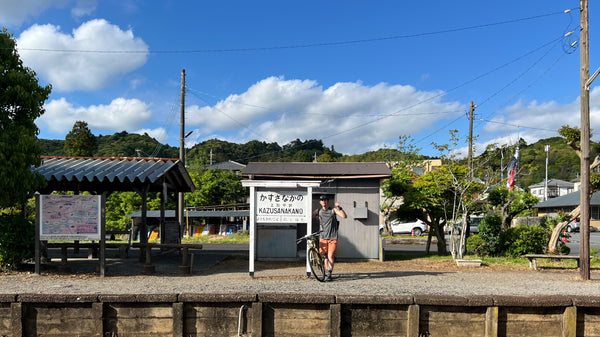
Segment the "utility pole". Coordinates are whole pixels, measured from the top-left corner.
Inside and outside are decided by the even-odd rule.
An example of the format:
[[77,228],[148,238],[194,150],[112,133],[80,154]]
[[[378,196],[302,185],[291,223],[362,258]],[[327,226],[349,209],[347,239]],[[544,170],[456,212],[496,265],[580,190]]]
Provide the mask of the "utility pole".
[[468,141],[469,139],[468,158],[468,164],[469,174],[472,179],[474,177],[473,168],[473,125],[474,113],[475,107],[473,101],[470,102],[469,117],[469,134]]
[[581,214],[580,218],[581,222],[580,233],[580,276],[582,280],[590,280],[590,255],[589,244],[590,234],[589,230],[590,220],[590,125],[589,102],[589,90],[588,86],[589,74],[589,34],[588,11],[588,0],[580,0],[580,71],[581,101],[581,137],[580,141],[581,151],[581,181],[580,200]]
[[545,145],[546,158],[545,173],[544,195],[544,197],[543,201],[546,201],[548,198],[548,164],[549,160],[548,159],[550,147],[550,145]]
[[[185,69],[182,69],[181,74],[181,90],[180,123],[180,147],[179,158],[185,168]],[[178,219],[180,226],[180,238],[183,233],[182,231],[184,222],[184,193],[179,191],[178,196],[178,207],[177,211]]]

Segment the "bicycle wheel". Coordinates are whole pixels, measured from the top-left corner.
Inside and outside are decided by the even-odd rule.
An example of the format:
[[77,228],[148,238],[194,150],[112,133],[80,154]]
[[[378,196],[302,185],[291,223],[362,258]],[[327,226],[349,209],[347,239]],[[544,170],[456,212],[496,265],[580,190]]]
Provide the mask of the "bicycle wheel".
[[318,281],[323,282],[325,277],[325,268],[323,259],[320,253],[314,248],[309,249],[310,268],[313,274]]

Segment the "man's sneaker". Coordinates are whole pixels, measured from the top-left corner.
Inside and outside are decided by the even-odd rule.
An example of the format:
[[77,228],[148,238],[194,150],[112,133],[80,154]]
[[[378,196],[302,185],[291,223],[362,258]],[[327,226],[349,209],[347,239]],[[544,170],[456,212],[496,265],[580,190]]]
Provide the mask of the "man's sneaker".
[[324,281],[324,282],[328,282],[332,281],[332,271],[328,270],[326,270]]

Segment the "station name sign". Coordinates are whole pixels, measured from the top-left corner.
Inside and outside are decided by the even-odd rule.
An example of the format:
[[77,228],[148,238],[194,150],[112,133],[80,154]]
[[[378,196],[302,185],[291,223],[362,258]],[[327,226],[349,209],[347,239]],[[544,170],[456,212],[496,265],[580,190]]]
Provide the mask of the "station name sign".
[[276,191],[256,191],[256,222],[263,223],[307,223],[310,215],[310,211],[307,207],[307,192],[294,190],[280,190]]

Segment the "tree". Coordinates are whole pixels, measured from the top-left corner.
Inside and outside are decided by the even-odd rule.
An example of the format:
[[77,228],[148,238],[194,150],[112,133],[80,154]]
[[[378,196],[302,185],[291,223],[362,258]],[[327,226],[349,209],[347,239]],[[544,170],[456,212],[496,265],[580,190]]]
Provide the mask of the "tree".
[[391,235],[390,218],[392,214],[398,207],[402,203],[403,195],[408,192],[417,176],[413,170],[423,166],[423,157],[417,153],[421,150],[413,144],[413,139],[409,136],[403,135],[399,137],[399,143],[396,150],[388,149],[381,154],[382,156],[381,160],[385,161],[392,170],[392,177],[384,182],[382,187],[384,199],[381,206],[381,210],[384,218],[384,231],[387,235]]
[[64,148],[68,156],[88,157],[93,156],[97,149],[97,140],[88,127],[88,124],[84,121],[76,121],[71,131],[66,135]]
[[214,169],[212,170],[207,170],[201,173],[190,172],[191,177],[197,187],[196,191],[192,193],[186,193],[185,197],[188,206],[202,206],[221,205],[240,202],[246,195],[245,189],[242,186],[240,178],[232,171],[228,170],[222,170]]
[[43,176],[32,172],[31,167],[41,166],[41,149],[37,142],[38,129],[34,121],[44,113],[43,105],[51,91],[51,85],[40,86],[33,70],[24,66],[17,52],[15,39],[4,27],[0,33],[0,163],[0,191],[0,207],[8,207],[24,204],[33,192],[45,183]]
[[[581,209],[579,205],[559,222],[554,228],[551,234],[547,249],[550,254],[557,254],[558,241],[563,231],[569,222],[580,216]],[[580,143],[581,133],[579,128],[566,125],[561,127],[559,133],[570,147],[574,150],[578,157],[581,159],[581,152]],[[590,173],[590,185],[591,183],[590,194],[600,189],[600,173]],[[590,165],[590,172],[594,172],[594,169],[600,165],[600,155],[597,155]],[[592,136],[590,133],[590,139]]]
[[490,206],[494,207],[498,214],[502,219],[502,230],[505,231],[509,228],[513,218],[523,212],[532,208],[539,200],[529,192],[520,189],[516,189],[510,192],[506,187],[502,185],[491,190],[488,194],[487,200]]

